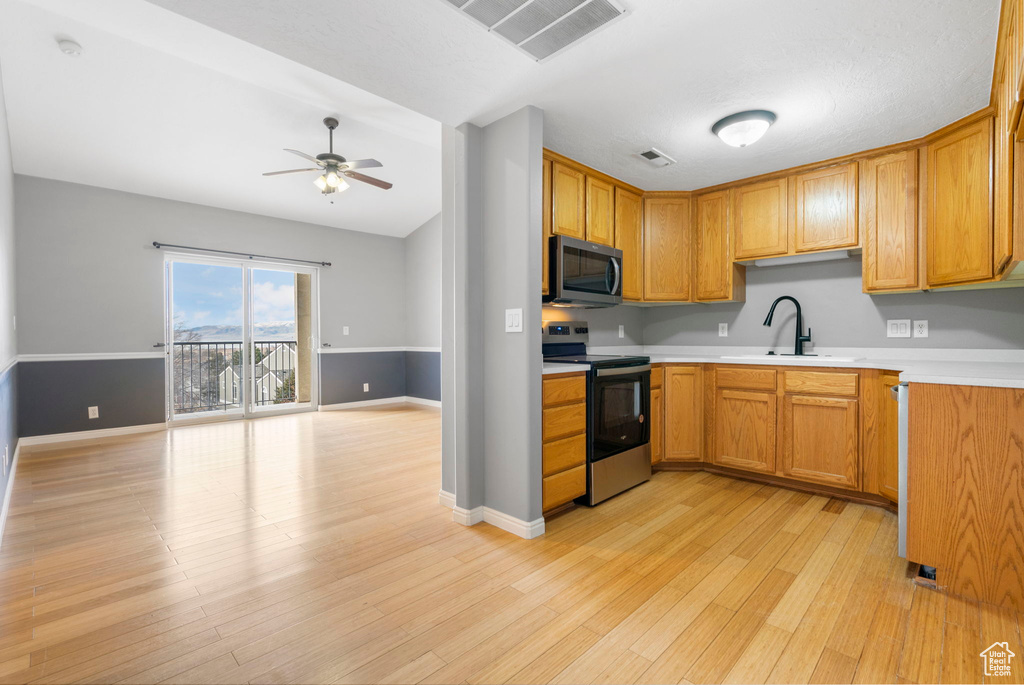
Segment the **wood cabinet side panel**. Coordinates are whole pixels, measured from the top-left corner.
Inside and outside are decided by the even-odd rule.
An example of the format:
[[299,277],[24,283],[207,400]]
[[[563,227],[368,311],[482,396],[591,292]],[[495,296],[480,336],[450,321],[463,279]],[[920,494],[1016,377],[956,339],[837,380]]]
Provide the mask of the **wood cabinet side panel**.
[[620,187],[615,187],[615,247],[623,252],[622,266],[623,270],[622,295],[625,300],[639,301],[643,299],[644,269],[643,242],[643,203],[642,196]]

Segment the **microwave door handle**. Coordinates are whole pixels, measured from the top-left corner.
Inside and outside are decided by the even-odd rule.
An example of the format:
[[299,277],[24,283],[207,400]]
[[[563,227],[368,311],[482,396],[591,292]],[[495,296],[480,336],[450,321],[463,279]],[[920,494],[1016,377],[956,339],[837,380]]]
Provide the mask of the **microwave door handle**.
[[609,293],[611,295],[615,295],[619,290],[621,278],[621,266],[619,260],[613,257],[609,260],[615,272],[615,281]]

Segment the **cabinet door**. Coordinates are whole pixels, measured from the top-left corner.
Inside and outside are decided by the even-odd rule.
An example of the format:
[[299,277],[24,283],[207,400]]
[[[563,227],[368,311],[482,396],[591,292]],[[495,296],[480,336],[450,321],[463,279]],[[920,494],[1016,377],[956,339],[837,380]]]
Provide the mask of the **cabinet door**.
[[798,175],[793,180],[796,200],[794,246],[796,253],[858,246],[858,228],[857,223],[858,193],[857,163],[850,163]]
[[543,228],[542,249],[542,294],[549,295],[550,247],[550,239],[552,235],[552,160],[544,159],[543,164],[543,186],[542,201],[543,205],[542,224]]
[[846,398],[832,398],[796,395],[788,395],[784,397],[783,419],[782,473],[787,477],[837,487],[856,489],[859,485],[859,463],[858,400]]
[[642,208],[642,196],[620,187],[615,187],[615,247],[622,251],[622,295],[625,300],[639,301],[643,299]]
[[[996,112],[994,158],[995,201],[994,224],[994,246],[993,265],[995,274],[1000,274],[1013,256],[1013,183],[1015,146],[1012,122],[1016,106],[1016,83],[1012,79],[1015,72],[1008,53],[999,76],[1001,80],[995,89],[996,99]],[[1016,5],[1011,5],[1011,21],[1017,10]],[[1008,41],[1014,37],[1007,36]]]
[[898,501],[899,480],[898,475],[898,405],[896,400],[891,397],[891,389],[899,384],[899,378],[897,374],[883,374],[880,380],[883,386],[882,407],[880,413],[880,434],[879,493],[894,502]]
[[720,191],[696,197],[696,223],[694,229],[697,244],[696,253],[696,288],[695,297],[697,301],[717,301],[742,299],[742,294],[738,290],[745,284],[735,282],[740,279],[737,271],[746,268],[733,264],[730,246],[730,204],[728,191]]
[[748,259],[786,254],[788,250],[788,179],[783,178],[776,180],[739,187],[732,190],[733,209],[734,255],[736,259]]
[[585,196],[586,188],[585,177],[583,173],[558,162],[552,162],[552,233],[585,240]]
[[918,155],[915,149],[865,161],[861,165],[861,204],[859,216],[864,242],[862,263],[863,269],[863,287],[865,292],[919,289],[918,256],[917,190],[918,170]]
[[614,247],[615,237],[614,188],[612,184],[593,177],[586,176],[586,236],[588,241]]
[[664,391],[665,413],[664,436],[665,442],[664,457],[665,461],[702,461],[703,399],[702,373],[700,366],[665,366]]
[[947,285],[987,279],[993,276],[993,203],[991,179],[992,171],[992,119],[986,119],[973,125],[956,130],[934,141],[927,149],[927,217],[926,224],[927,280],[929,285]]
[[775,473],[777,402],[777,397],[775,393],[718,389],[715,396],[714,419],[714,443],[713,462],[719,465],[764,473]]
[[664,430],[663,421],[664,417],[663,394],[662,388],[653,388],[651,392],[650,415],[649,419],[650,423],[651,462],[654,464],[661,462],[664,456]]
[[644,206],[644,299],[651,301],[690,301],[691,259],[690,198],[645,198]]

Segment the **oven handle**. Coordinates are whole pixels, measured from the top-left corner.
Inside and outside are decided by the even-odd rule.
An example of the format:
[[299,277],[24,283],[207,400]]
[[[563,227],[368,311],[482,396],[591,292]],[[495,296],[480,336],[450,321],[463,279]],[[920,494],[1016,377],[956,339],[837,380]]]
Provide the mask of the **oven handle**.
[[607,368],[600,368],[595,372],[598,377],[634,374],[646,372],[651,370],[651,364],[645,364],[647,365]]

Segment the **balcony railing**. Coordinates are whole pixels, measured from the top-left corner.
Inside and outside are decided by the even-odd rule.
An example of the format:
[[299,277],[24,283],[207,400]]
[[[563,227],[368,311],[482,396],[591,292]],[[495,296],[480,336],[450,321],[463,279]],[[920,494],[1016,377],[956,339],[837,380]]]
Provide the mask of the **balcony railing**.
[[[239,341],[207,342],[174,342],[172,351],[174,412],[178,414],[228,410],[241,407],[244,401],[242,363],[243,342]],[[250,369],[255,381],[255,396],[252,403],[257,406],[292,403],[296,402],[297,341],[254,341],[249,356]]]

